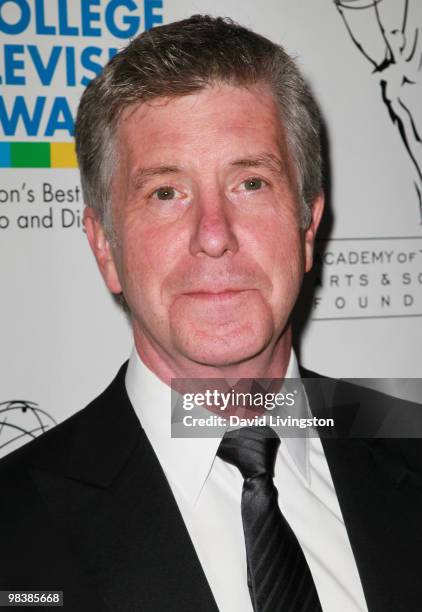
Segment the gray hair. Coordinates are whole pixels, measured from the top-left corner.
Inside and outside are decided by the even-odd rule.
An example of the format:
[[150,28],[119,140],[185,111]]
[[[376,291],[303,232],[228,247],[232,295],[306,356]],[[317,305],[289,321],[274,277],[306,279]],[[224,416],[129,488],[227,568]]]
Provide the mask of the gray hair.
[[312,204],[321,189],[320,114],[309,88],[300,73],[295,61],[278,45],[227,18],[195,15],[187,19],[154,28],[139,35],[125,48],[111,59],[100,74],[88,86],[82,96],[78,110],[75,129],[76,148],[85,203],[96,210],[109,236],[112,237],[111,187],[113,174],[117,162],[114,150],[114,137],[122,111],[134,103],[141,103],[161,97],[178,97],[195,93],[214,83],[224,83],[241,87],[250,87],[258,83],[268,84],[279,106],[281,119],[286,132],[288,150],[296,169],[297,186],[301,204],[301,220],[304,227],[309,225]]

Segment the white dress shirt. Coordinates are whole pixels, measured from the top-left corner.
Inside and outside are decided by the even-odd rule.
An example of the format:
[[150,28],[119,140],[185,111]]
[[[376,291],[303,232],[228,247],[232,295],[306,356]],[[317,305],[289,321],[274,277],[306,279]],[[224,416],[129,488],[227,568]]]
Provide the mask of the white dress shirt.
[[[216,456],[220,438],[171,438],[171,389],[144,365],[134,348],[130,358],[126,378],[126,387],[130,400],[162,467],[173,493],[220,612],[253,612],[247,581],[246,556],[241,514],[241,499],[243,479],[238,469]],[[276,459],[274,482],[279,493],[279,506],[297,537],[309,565],[324,612],[361,612],[367,609],[358,572],[321,442],[317,437],[283,438]],[[297,362],[292,350],[286,378],[300,378]]]

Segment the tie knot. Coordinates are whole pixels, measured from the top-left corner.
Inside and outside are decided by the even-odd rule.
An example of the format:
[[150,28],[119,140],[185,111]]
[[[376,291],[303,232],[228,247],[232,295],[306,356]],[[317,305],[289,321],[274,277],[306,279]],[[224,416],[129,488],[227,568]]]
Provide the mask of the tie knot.
[[238,468],[245,479],[263,474],[269,474],[272,478],[274,471],[274,467],[276,455],[280,442],[280,440],[275,433],[270,427],[265,426],[263,427],[245,427],[228,432],[224,436],[217,451],[217,455],[225,461],[234,465]]

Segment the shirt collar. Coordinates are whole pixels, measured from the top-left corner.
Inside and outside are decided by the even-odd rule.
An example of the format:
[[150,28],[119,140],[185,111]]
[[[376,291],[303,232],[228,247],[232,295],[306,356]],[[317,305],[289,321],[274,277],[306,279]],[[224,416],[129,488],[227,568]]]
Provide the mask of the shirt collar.
[[[130,357],[125,380],[126,387],[129,398],[143,428],[157,456],[163,470],[172,487],[176,487],[190,505],[194,505],[200,494],[213,464],[221,438],[171,438],[171,388],[157,377],[143,362],[134,347]],[[303,479],[309,484],[309,440],[307,436],[299,437],[285,437],[284,432],[278,431],[292,460]],[[294,351],[292,349],[285,377],[298,379],[301,386],[299,369]],[[309,414],[306,395],[302,394],[306,401],[299,408],[300,413],[305,416]]]

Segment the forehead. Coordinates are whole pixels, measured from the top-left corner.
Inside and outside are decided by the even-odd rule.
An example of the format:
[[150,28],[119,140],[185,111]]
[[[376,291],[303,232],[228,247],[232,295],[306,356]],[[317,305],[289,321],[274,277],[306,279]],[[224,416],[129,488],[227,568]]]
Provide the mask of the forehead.
[[190,95],[174,98],[158,98],[149,102],[131,105],[123,113],[117,128],[117,141],[120,159],[130,164],[156,156],[160,158],[169,158],[173,155],[192,157],[205,154],[209,157],[224,158],[225,154],[253,153],[262,148],[272,149],[268,152],[285,152],[285,137],[278,107],[273,95],[266,85],[258,85],[248,88],[243,88],[226,85],[214,85]]

